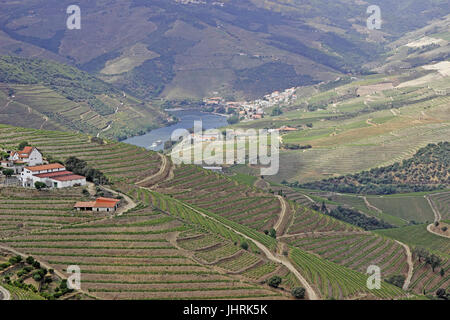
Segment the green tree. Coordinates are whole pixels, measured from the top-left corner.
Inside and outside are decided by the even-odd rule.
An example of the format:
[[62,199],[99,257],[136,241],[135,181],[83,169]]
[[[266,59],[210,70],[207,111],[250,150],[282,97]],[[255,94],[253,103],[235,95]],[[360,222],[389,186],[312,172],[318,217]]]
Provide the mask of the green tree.
[[277,276],[272,276],[268,281],[268,285],[274,288],[278,288],[282,281],[281,277]]
[[406,279],[404,275],[392,275],[385,281],[396,286],[400,288],[402,288]]
[[248,244],[247,242],[243,241],[240,245],[242,249],[247,250],[248,250],[249,245]]
[[12,169],[5,169],[3,170],[2,171],[3,175],[5,175],[6,179],[10,178],[14,173],[14,170]]
[[18,146],[18,150],[22,150],[26,147],[30,145],[29,144],[27,141],[23,141],[21,142],[20,142]]
[[295,298],[300,299],[304,299],[306,291],[304,288],[300,287],[297,287],[292,290],[292,294]]
[[38,191],[39,190],[47,188],[47,185],[45,183],[37,181],[36,183],[35,181],[35,187]]
[[273,227],[269,232],[269,234],[272,238],[276,238],[276,231]]
[[33,265],[31,264],[33,264],[35,260],[32,256],[28,256],[26,259],[27,264]]

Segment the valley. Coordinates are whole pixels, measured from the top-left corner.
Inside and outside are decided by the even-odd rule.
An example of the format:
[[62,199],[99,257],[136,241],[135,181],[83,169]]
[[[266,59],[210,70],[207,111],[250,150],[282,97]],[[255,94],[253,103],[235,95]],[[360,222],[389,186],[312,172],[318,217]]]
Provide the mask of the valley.
[[[81,28],[68,28],[66,11],[69,0],[3,1],[0,5],[0,300],[449,300],[450,294],[450,23],[449,1],[379,0],[382,17],[380,28],[370,29],[366,2],[353,0],[322,1],[302,0],[225,0],[219,1],[137,0],[79,1]],[[81,273],[80,287],[73,287],[73,278]]]

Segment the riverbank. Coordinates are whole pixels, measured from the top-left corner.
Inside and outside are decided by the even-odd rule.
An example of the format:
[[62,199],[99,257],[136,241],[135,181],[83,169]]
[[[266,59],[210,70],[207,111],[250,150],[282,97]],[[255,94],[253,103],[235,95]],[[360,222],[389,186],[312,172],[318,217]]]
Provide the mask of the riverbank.
[[179,121],[175,124],[153,130],[146,134],[129,138],[123,141],[124,142],[155,151],[160,151],[164,149],[164,143],[172,139],[172,134],[178,129],[183,129],[188,130],[194,127],[194,121],[201,121],[203,129],[207,130],[228,126],[227,117],[221,114],[208,113],[192,109],[188,109],[180,111],[175,111],[171,112]]

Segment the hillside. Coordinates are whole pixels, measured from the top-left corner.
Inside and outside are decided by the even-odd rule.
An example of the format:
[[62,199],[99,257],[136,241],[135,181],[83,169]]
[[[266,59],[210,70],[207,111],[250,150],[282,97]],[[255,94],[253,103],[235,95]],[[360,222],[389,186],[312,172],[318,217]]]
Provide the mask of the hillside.
[[[103,299],[123,299],[262,298],[267,297],[290,298],[290,289],[299,286],[306,288],[308,299],[346,299],[365,298],[385,299],[405,297],[404,291],[383,281],[381,290],[367,290],[365,267],[379,261],[388,275],[402,274],[406,276],[409,269],[404,248],[392,241],[250,186],[221,175],[188,165],[176,166],[167,157],[130,145],[109,141],[105,145],[91,140],[86,135],[1,126],[0,131],[0,143],[6,148],[13,148],[24,139],[44,152],[46,156],[63,161],[71,156],[87,161],[88,165],[105,173],[112,184],[86,192],[79,188],[55,191],[26,191],[15,187],[2,188],[0,219],[5,223],[0,230],[2,246],[32,255],[62,272],[68,264],[80,264],[84,277],[84,294]],[[72,212],[73,202],[88,199],[111,188],[121,193],[129,209],[113,217]],[[274,275],[281,276],[284,291],[270,287],[264,281]],[[313,242],[326,241],[315,246],[306,246],[297,239]],[[266,229],[275,228],[276,239],[266,233]],[[211,201],[211,190],[215,191],[217,204]],[[349,250],[337,250],[339,243]],[[314,239],[323,232],[326,237]],[[227,199],[233,199],[233,206],[229,205]],[[124,153],[134,156],[123,158]],[[362,257],[361,252],[371,252]]]
[[376,168],[356,174],[339,177],[305,184],[301,187],[337,192],[372,194],[386,194],[425,191],[442,188],[449,185],[450,179],[450,142],[442,142],[437,144],[430,144],[426,147],[419,150],[412,158],[384,167]]
[[410,32],[426,26],[428,21],[442,17],[449,13],[448,2],[444,0],[415,2],[410,0],[392,1],[378,1],[383,15],[383,29],[369,32],[366,26],[368,4],[360,1],[294,1],[230,0],[219,2],[210,0],[187,4],[172,0],[109,0],[106,10],[104,3],[82,0],[77,3],[82,10],[82,30],[65,30],[65,9],[72,3],[68,0],[33,0],[25,3],[3,2],[0,6],[0,53],[46,58],[71,64],[93,73],[123,89],[136,92],[141,98],[164,97],[169,99],[190,98],[196,99],[217,94],[228,97],[258,97],[266,93],[294,86],[307,85],[334,79],[344,73],[358,74],[368,69],[364,66],[385,52],[384,46]]
[[38,129],[54,129],[75,131],[112,138],[123,138],[145,132],[161,125],[166,122],[166,116],[157,107],[134,98],[125,94],[117,89],[87,73],[70,66],[45,60],[4,56],[0,56],[0,122],[8,124],[20,125]]

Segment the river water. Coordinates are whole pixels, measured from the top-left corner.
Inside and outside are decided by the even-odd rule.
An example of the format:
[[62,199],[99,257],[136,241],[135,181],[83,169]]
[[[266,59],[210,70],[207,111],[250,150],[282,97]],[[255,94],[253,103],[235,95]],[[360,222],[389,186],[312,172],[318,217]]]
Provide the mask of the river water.
[[[164,142],[169,141],[174,130],[179,129],[189,129],[194,127],[194,121],[202,120],[203,129],[212,129],[222,127],[227,125],[227,118],[223,116],[191,110],[185,110],[170,112],[180,120],[177,124],[153,130],[145,135],[133,137],[126,140],[123,142],[156,151],[163,150]],[[156,146],[152,147],[152,144],[158,141],[162,141]]]

